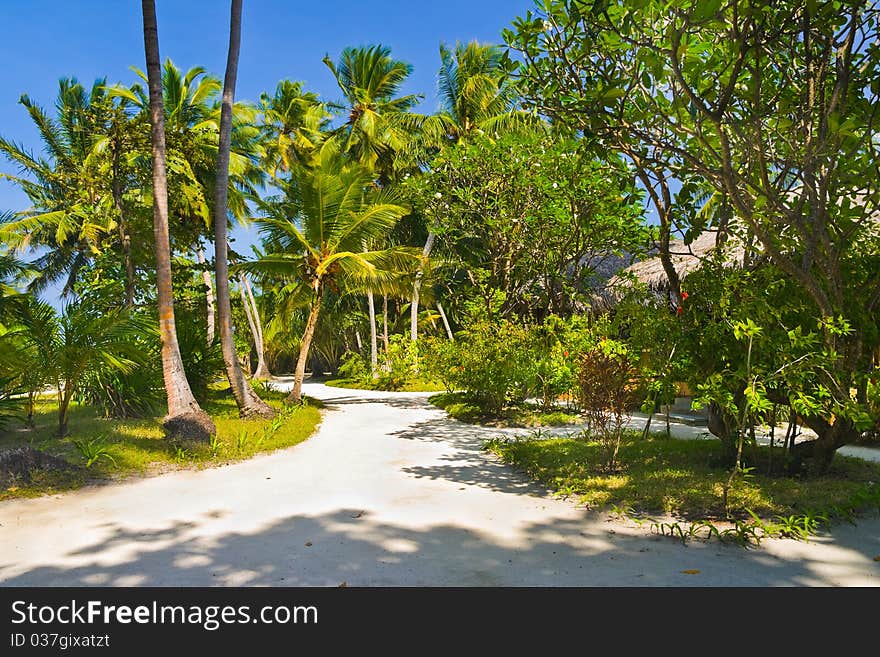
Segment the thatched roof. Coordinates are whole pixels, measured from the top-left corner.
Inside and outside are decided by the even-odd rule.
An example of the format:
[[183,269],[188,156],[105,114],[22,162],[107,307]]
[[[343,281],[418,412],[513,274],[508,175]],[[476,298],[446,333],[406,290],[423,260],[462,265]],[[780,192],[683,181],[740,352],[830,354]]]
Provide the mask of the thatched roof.
[[[680,240],[673,240],[670,244],[670,252],[673,266],[682,280],[690,273],[700,268],[701,264],[710,257],[717,246],[718,233],[714,231],[703,231],[689,246]],[[654,257],[638,262],[623,270],[609,281],[609,285],[626,283],[631,276],[644,283],[652,290],[663,291],[668,288],[668,279],[659,256]],[[742,266],[744,250],[739,242],[732,236],[724,246],[724,259],[732,265]]]
[[[620,298],[624,290],[631,286],[633,278],[647,285],[650,291],[662,294],[668,292],[669,281],[660,258],[656,255],[622,269],[608,279],[605,288],[594,300],[595,306],[613,306]],[[690,273],[696,270],[709,258],[718,247],[717,243],[718,233],[714,231],[704,231],[689,245],[682,240],[673,240],[670,244],[670,251],[672,262],[680,279],[683,279]],[[733,266],[742,266],[745,251],[740,243],[734,236],[729,236],[723,247],[724,259]]]
[[[717,249],[723,249],[721,253],[724,262],[732,267],[742,267],[747,257],[752,265],[753,259],[760,258],[761,246],[755,243],[750,247],[748,255],[742,241],[734,235],[729,234],[722,247],[717,244],[719,232],[707,230],[703,232],[689,245],[682,240],[673,240],[670,244],[670,253],[673,265],[680,279],[684,280],[688,274],[700,268],[705,261],[712,257]],[[632,285],[633,278],[645,284],[650,292],[661,295],[669,295],[669,281],[659,256],[653,256],[622,269],[608,279],[603,290],[598,290],[594,298],[594,307],[611,307],[621,299],[624,291]],[[880,238],[880,210],[875,209],[866,215],[867,221],[864,235]],[[866,203],[865,196],[861,194],[853,194],[852,203],[862,205]],[[791,191],[788,196],[795,198],[796,191]]]

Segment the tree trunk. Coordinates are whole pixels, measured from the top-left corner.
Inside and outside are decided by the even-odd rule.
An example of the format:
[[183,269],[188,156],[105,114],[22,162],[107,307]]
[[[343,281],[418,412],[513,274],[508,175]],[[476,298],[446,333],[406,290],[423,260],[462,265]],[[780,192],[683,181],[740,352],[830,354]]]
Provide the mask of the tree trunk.
[[730,418],[725,415],[717,404],[713,403],[707,404],[708,418],[708,425],[707,427],[712,434],[719,438],[722,446],[722,459],[725,465],[733,464],[736,460],[737,445],[735,437],[730,428],[731,424]]
[[[241,299],[250,330],[255,350],[257,349],[257,333],[252,311],[244,285],[244,277],[243,273],[239,273],[239,288]],[[250,349],[247,354],[247,365],[245,370],[248,374],[251,372],[250,363]]]
[[35,424],[34,418],[35,412],[35,399],[37,392],[36,390],[30,390],[27,395],[26,408],[26,427],[29,429],[35,429]]
[[157,26],[154,0],[142,0],[145,52],[149,88],[153,169],[153,208],[158,310],[162,345],[161,353],[164,383],[168,402],[168,414],[163,421],[165,436],[170,440],[187,440],[207,442],[216,434],[216,427],[208,414],[199,406],[192,393],[185,374],[177,340],[173,300],[171,261],[167,198],[167,178],[165,160],[164,112]]
[[317,323],[321,307],[322,295],[320,290],[316,293],[307,322],[304,334],[301,342],[301,346],[296,368],[293,388],[286,399],[286,403],[300,403],[302,398],[301,392],[310,347]]
[[384,351],[387,355],[389,351],[389,341],[388,318],[388,299],[387,295],[383,295],[383,332],[382,336]]
[[[202,273],[203,281],[206,287],[207,330],[207,344],[209,345],[213,343],[215,336],[215,317],[214,288],[210,272],[206,269],[202,269]],[[196,251],[196,253],[199,264],[204,266],[206,262],[202,248],[200,246]]]
[[860,437],[860,432],[851,421],[837,417],[832,425],[822,418],[815,418],[803,417],[804,423],[817,434],[817,439],[793,444],[790,451],[791,455],[791,468],[794,473],[802,469],[805,461],[809,459],[816,473],[821,474],[826,472],[832,461],[837,449],[856,440]]
[[444,326],[445,330],[450,341],[454,341],[454,337],[448,319],[440,301],[438,300],[436,305]]
[[57,436],[62,438],[68,435],[69,431],[68,426],[68,411],[71,398],[69,383],[65,382],[63,390],[59,387],[58,394],[58,423]]
[[264,335],[262,329],[262,324],[255,298],[248,278],[242,273],[240,279],[246,292],[250,307],[253,320],[253,324],[256,330],[255,336],[258,359],[258,364],[253,377],[258,380],[266,380],[271,379],[272,375],[268,366],[268,360],[266,357]]
[[[417,342],[418,338],[418,313],[420,293],[420,289],[424,273],[424,268],[423,263],[420,263],[414,279],[412,299],[410,309],[410,333],[412,342]],[[423,261],[428,258],[431,252],[436,236],[433,232],[429,232],[423,250],[422,257]]]
[[123,197],[119,159],[118,144],[114,144],[113,165],[113,175],[112,192],[114,207],[118,215],[118,221],[117,230],[122,248],[124,265],[126,274],[125,285],[125,308],[131,308],[134,304],[134,271],[131,253],[131,241],[124,212]]
[[214,207],[215,272],[217,296],[217,316],[222,350],[228,379],[241,417],[246,418],[262,417],[269,418],[275,415],[274,410],[259,397],[246,380],[236,354],[231,319],[231,303],[229,289],[227,230],[227,203],[234,89],[236,82],[240,45],[242,0],[232,0],[231,11],[229,49],[222,97]]
[[370,351],[371,373],[373,378],[378,378],[378,355],[377,332],[375,306],[373,293],[370,289],[367,294],[370,329]]

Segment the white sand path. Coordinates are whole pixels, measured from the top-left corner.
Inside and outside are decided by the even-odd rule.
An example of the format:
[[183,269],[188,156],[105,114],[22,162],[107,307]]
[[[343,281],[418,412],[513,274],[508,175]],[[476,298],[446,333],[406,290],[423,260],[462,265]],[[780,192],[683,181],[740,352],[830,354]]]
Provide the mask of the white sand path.
[[428,393],[388,393],[342,389],[307,383],[303,392],[328,404],[318,433],[301,445],[232,465],[207,470],[177,472],[29,500],[10,500],[0,503],[0,585],[9,586],[240,586],[337,586],[543,586],[880,586],[880,516],[862,518],[857,526],[841,525],[809,542],[765,540],[757,550],[701,540],[687,544],[651,534],[647,526],[637,527],[552,497],[482,451],[481,442],[500,431],[460,424],[427,403]]

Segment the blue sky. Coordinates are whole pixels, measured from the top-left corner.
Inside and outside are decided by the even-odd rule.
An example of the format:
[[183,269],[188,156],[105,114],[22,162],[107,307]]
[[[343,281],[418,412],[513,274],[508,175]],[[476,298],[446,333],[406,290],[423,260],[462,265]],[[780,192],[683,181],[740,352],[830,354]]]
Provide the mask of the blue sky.
[[[438,44],[473,40],[501,42],[500,31],[533,6],[532,0],[327,0],[312,2],[286,0],[244,0],[241,53],[236,98],[256,100],[262,91],[272,91],[281,78],[305,81],[305,87],[332,101],[340,96],[333,79],[321,60],[326,53],[335,60],[344,47],[379,43],[391,47],[393,55],[414,65],[414,72],[404,92],[426,95],[420,111],[429,112],[437,109],[436,75],[439,64]],[[141,4],[135,0],[0,0],[0,13],[5,27],[0,45],[0,135],[34,149],[39,149],[39,138],[18,99],[23,92],[42,105],[52,107],[59,77],[76,77],[85,84],[105,75],[109,82],[133,83],[132,65],[144,68]],[[171,57],[182,70],[198,65],[223,78],[228,40],[229,2],[225,0],[156,0],[161,57]],[[27,206],[27,198],[7,181],[0,181],[0,210],[18,210]],[[8,163],[0,160],[0,171],[13,172]],[[252,236],[239,234],[239,245]]]

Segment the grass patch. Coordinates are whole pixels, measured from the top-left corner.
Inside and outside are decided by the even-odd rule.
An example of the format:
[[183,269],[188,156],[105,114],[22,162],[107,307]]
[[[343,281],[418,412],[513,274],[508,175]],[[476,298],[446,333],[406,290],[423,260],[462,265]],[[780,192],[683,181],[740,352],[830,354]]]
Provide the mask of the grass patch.
[[499,414],[489,414],[480,406],[479,402],[461,392],[444,392],[429,397],[429,402],[447,412],[451,417],[464,422],[486,426],[501,427],[527,427],[560,426],[582,422],[583,418],[578,414],[559,409],[548,411],[544,410],[537,406],[525,404],[506,408]]
[[[387,388],[383,388],[378,382],[365,382],[358,379],[348,378],[337,378],[324,381],[325,386],[354,389],[376,390],[393,391]],[[445,390],[444,386],[438,382],[419,379],[407,381],[401,386],[393,389],[396,392],[436,392]]]
[[[656,434],[644,440],[636,433],[628,433],[621,444],[618,471],[608,473],[605,469],[606,456],[599,441],[567,438],[540,439],[530,438],[520,439],[500,438],[489,441],[484,448],[560,495],[575,497],[586,506],[602,509],[625,509],[628,516],[663,514],[688,522],[702,522],[720,520],[749,520],[753,514],[767,520],[806,514],[850,518],[865,505],[880,504],[880,465],[838,455],[826,474],[795,477],[766,474],[770,447],[761,448],[756,466],[749,475],[736,481],[729,496],[731,518],[726,518],[722,504],[722,488],[729,471],[719,465],[720,447],[715,441],[683,440]],[[772,460],[778,464],[784,459],[781,448],[775,448]]]
[[36,473],[30,482],[22,482],[0,489],[0,500],[19,497],[31,497],[73,489],[88,484],[105,483],[133,476],[155,474],[177,469],[214,467],[249,458],[256,454],[296,445],[309,437],[320,422],[320,402],[310,399],[300,407],[287,407],[283,405],[284,393],[261,390],[260,395],[280,413],[274,420],[244,420],[238,417],[237,407],[228,386],[212,388],[203,407],[211,416],[217,426],[217,436],[211,445],[183,449],[164,440],[160,418],[121,420],[101,418],[93,407],[72,406],[69,419],[70,435],[61,439],[54,435],[57,427],[56,404],[51,398],[38,400],[34,430],[9,428],[0,432],[0,451],[27,445],[62,458],[73,465],[73,469],[55,472]]

